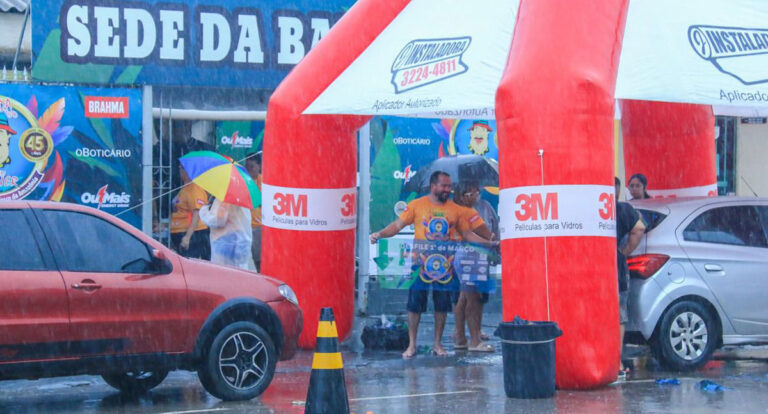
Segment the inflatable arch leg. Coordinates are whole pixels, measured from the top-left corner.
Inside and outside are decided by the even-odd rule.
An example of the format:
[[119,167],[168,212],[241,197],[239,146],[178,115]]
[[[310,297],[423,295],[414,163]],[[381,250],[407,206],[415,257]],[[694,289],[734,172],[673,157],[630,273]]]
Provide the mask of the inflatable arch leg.
[[711,107],[707,105],[627,100],[620,102],[622,115],[621,125],[623,138],[626,179],[622,184],[626,187],[631,176],[636,173],[643,173],[648,179],[648,191],[651,197],[717,196],[717,179],[715,161],[714,117]]
[[[317,45],[286,78],[274,93],[269,102],[264,143],[262,273],[286,281],[295,291],[304,314],[304,328],[299,340],[299,346],[309,350],[315,346],[318,319],[321,307],[332,307],[335,313],[339,337],[343,339],[350,331],[354,315],[354,258],[357,156],[355,132],[369,117],[301,115],[305,108],[360,55],[382,30],[395,18],[408,2],[404,0],[360,0],[337,24],[324,41]],[[344,219],[348,225],[338,226]]]
[[[503,272],[503,317],[506,322],[518,315],[528,320],[555,320],[565,334],[557,340],[556,371],[558,387],[568,389],[592,388],[612,382],[616,377],[619,365],[619,338],[615,231],[612,227],[614,90],[628,1],[574,0],[565,7],[559,1],[522,1],[507,67],[496,97],[496,115],[499,126]],[[544,230],[545,224],[555,224],[560,228]]]

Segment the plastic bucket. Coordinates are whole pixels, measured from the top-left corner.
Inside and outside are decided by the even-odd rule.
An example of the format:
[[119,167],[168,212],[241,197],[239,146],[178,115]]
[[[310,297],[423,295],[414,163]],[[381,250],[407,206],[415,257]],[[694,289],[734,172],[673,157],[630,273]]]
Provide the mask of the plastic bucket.
[[562,332],[555,322],[534,322],[524,321],[516,318],[515,322],[501,322],[495,334],[501,338],[503,357],[504,379],[504,386],[507,397],[525,399],[553,397],[555,390],[555,338],[561,336]]

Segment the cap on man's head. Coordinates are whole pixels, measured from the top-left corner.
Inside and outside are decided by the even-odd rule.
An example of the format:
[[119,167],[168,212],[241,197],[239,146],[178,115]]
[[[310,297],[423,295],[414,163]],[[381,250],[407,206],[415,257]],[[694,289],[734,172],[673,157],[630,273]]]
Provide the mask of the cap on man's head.
[[8,131],[11,135],[15,135],[16,131],[11,128],[6,114],[2,112],[0,112],[0,129]]
[[493,130],[490,126],[488,121],[482,120],[475,120],[472,125],[468,130],[472,130],[476,127],[482,127],[486,129],[490,132],[494,131]]

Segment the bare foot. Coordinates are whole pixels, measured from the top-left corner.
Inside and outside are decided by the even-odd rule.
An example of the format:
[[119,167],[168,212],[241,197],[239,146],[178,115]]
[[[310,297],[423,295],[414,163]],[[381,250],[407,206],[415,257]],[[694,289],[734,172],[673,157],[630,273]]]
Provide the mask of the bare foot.
[[448,352],[440,345],[435,345],[432,350],[433,354],[437,356],[447,356],[448,354]]
[[416,349],[413,347],[409,346],[402,354],[402,356],[404,359],[408,359],[412,358],[415,354],[416,353]]

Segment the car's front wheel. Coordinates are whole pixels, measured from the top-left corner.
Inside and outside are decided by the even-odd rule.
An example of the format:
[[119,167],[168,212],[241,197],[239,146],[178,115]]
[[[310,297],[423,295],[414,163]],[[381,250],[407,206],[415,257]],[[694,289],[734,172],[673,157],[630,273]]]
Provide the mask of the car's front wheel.
[[688,371],[696,369],[705,364],[711,357],[719,341],[720,331],[713,312],[700,303],[691,301],[685,301],[674,304],[663,314],[658,331],[653,343],[655,354],[663,366],[679,371]]
[[214,396],[223,400],[246,400],[254,398],[263,393],[271,381],[276,367],[277,356],[272,339],[262,328],[254,323],[241,321],[228,325],[217,334],[210,345],[198,373],[201,382],[207,391]]
[[146,371],[141,370],[137,371],[133,371],[114,373],[106,373],[101,376],[107,384],[127,394],[142,394],[159,385],[165,379],[168,374],[168,370],[154,371]]

